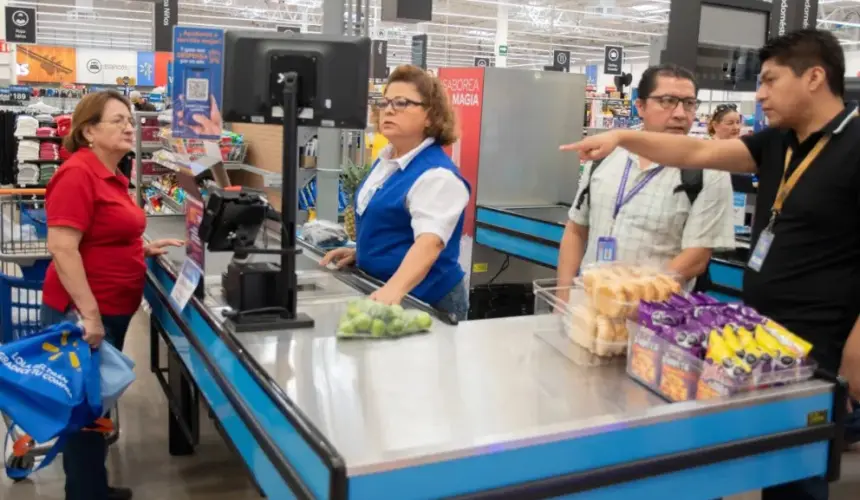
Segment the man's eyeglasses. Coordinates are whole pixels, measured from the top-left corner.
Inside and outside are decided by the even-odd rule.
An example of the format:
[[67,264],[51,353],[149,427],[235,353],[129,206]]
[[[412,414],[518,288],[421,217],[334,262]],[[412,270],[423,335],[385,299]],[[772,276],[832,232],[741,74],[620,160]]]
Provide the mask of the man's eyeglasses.
[[380,98],[375,100],[374,104],[377,109],[381,111],[387,109],[390,105],[397,113],[404,110],[411,106],[424,106],[422,102],[415,101],[405,98],[399,97],[394,99]]
[[648,99],[656,101],[665,110],[672,110],[676,108],[680,102],[683,106],[683,109],[688,112],[692,112],[696,111],[701,102],[695,98],[682,98],[675,96],[665,95],[663,96],[650,96]]
[[130,117],[118,117],[111,120],[102,121],[100,122],[114,127],[119,129],[123,129],[127,126],[136,127],[136,122],[134,118]]

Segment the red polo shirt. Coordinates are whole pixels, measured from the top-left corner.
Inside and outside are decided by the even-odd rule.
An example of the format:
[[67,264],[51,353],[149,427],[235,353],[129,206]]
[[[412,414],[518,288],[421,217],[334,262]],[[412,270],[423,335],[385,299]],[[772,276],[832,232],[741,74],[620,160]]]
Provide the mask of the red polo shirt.
[[[46,197],[47,223],[49,227],[71,227],[84,233],[79,248],[88,282],[103,315],[123,315],[134,314],[140,305],[144,287],[146,269],[142,238],[146,225],[145,212],[136,205],[129,194],[129,179],[120,173],[112,174],[90,149],[85,148],[78,151],[62,164],[47,186]],[[64,311],[74,304],[59,279],[55,266],[52,262],[46,274],[43,290],[43,302],[56,310]]]

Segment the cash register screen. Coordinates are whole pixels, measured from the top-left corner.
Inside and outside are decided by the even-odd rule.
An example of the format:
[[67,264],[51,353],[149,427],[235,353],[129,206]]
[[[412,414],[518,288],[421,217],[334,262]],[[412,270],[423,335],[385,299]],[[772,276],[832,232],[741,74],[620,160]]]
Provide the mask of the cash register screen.
[[724,47],[758,49],[766,43],[768,27],[768,13],[704,4],[703,2],[700,15],[699,38],[699,44],[710,45]]

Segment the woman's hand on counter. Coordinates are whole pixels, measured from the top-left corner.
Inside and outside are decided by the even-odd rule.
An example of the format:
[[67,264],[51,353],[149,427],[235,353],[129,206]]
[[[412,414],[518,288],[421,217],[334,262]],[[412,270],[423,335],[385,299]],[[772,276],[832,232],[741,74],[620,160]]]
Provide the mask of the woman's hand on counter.
[[144,253],[146,257],[159,256],[167,253],[167,247],[181,247],[185,245],[184,241],[176,239],[163,239],[159,240],[156,240],[144,246]]
[[396,290],[393,286],[385,285],[370,295],[370,299],[385,305],[399,305],[406,294]]
[[337,269],[340,269],[355,264],[356,249],[343,247],[327,252],[320,262],[320,266],[327,266],[330,264],[334,263]]

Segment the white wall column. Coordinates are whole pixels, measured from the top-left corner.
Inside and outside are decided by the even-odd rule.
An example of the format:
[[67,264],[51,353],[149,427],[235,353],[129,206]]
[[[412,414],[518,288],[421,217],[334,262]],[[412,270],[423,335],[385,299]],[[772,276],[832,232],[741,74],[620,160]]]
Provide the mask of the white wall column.
[[[342,135],[341,130],[321,127],[318,130],[317,165],[317,197],[316,202],[317,216],[322,220],[338,221],[338,205],[339,181],[342,168]],[[323,0],[322,33],[328,35],[342,35],[344,31],[345,8],[344,0]]]
[[[0,85],[6,86],[17,83],[17,68],[15,50],[15,45],[7,42],[5,52],[0,53]],[[5,22],[0,23],[0,40],[7,40]],[[0,0],[0,11],[5,15],[5,8],[8,4],[7,0]]]
[[498,3],[496,35],[494,48],[495,62],[495,67],[507,67],[508,35],[508,4]]

